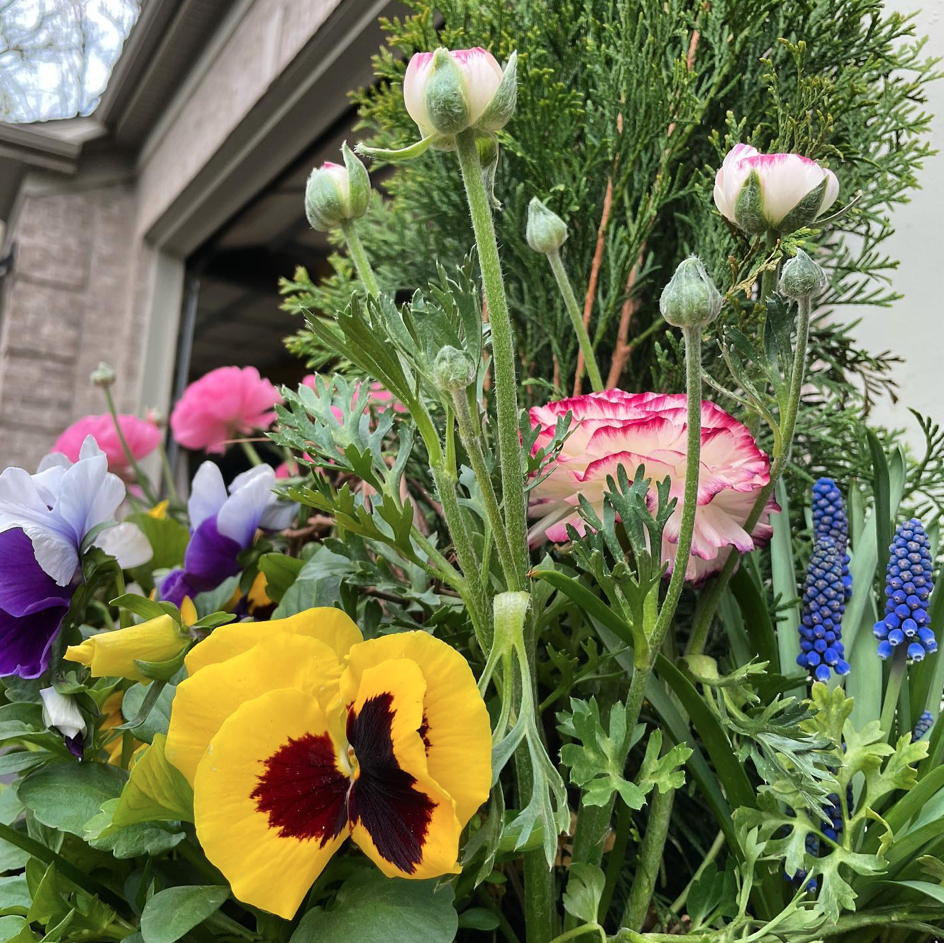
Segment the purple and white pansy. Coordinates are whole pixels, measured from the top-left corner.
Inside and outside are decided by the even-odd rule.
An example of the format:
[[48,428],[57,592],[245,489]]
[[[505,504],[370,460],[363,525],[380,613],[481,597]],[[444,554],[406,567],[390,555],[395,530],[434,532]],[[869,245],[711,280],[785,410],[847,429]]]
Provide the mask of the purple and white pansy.
[[185,555],[183,568],[171,571],[161,584],[161,599],[180,605],[185,597],[213,590],[225,580],[241,571],[237,557],[252,544],[257,530],[278,531],[289,525],[297,509],[294,504],[280,501],[272,490],[276,482],[275,470],[266,465],[259,465],[237,476],[227,489],[218,466],[208,461],[202,464],[193,479],[188,507],[191,526],[191,538]]
[[[83,542],[94,528],[112,521],[125,496],[125,486],[117,476],[107,471],[107,457],[91,436],[85,439],[77,463],[58,453],[45,457],[36,475],[14,466],[0,473],[0,675],[16,674],[28,678],[39,677],[48,666],[51,648],[81,574],[80,559]],[[139,540],[132,538],[136,546],[135,561],[140,562],[142,551]]]

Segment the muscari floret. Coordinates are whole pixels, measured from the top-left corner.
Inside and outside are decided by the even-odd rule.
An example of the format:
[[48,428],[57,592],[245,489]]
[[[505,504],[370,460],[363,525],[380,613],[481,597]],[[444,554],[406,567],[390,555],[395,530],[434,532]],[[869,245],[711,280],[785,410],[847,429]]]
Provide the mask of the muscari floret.
[[842,579],[846,600],[852,596],[852,579],[849,569],[850,557],[847,551],[849,527],[845,506],[840,490],[833,479],[824,476],[813,484],[812,517],[815,538],[819,540],[825,538],[831,539],[835,544],[842,560]]
[[934,718],[931,712],[926,710],[920,716],[914,727],[912,734],[912,742],[916,742],[920,740],[930,731],[934,724]]
[[882,659],[889,658],[899,645],[906,645],[907,658],[920,662],[925,656],[938,650],[928,614],[929,599],[933,589],[931,552],[928,538],[920,521],[914,518],[899,525],[890,548],[890,556],[886,572],[886,610],[883,619],[874,625],[874,633],[879,642],[877,653]]
[[801,624],[799,628],[801,653],[797,658],[797,664],[809,670],[817,681],[827,682],[831,674],[844,675],[850,671],[850,665],[844,658],[844,647],[841,641],[841,622],[845,607],[845,591],[842,573],[842,555],[831,537],[823,537],[816,540],[803,587]]

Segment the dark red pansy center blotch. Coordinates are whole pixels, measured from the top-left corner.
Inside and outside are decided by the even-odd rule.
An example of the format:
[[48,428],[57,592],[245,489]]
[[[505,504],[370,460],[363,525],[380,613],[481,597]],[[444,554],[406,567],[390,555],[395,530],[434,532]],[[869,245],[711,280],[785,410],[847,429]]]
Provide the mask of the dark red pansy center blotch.
[[422,858],[422,852],[435,805],[429,797],[415,788],[416,778],[400,768],[394,753],[391,730],[394,715],[392,694],[384,693],[366,700],[359,714],[349,711],[346,735],[356,755],[360,773],[349,795],[349,814],[351,823],[356,824],[359,820],[369,834],[380,855],[404,872],[411,875]]
[[[354,783],[336,768],[333,742],[327,733],[291,739],[264,762],[264,768],[251,795],[260,811],[268,815],[270,827],[278,829],[281,836],[302,839],[319,839],[322,847],[350,824],[362,823],[380,855],[405,873],[414,873],[422,853],[435,805],[427,795],[415,788],[416,778],[399,766],[392,743],[393,695],[386,692],[366,700],[359,713],[350,708],[345,733],[356,758],[358,773]],[[425,718],[418,732],[429,750],[428,725]]]
[[296,740],[291,738],[264,762],[265,769],[251,795],[260,810],[268,815],[270,827],[278,829],[281,836],[302,839],[319,839],[322,847],[344,829],[348,820],[346,798],[351,781],[336,768],[334,747],[329,734],[307,734]]

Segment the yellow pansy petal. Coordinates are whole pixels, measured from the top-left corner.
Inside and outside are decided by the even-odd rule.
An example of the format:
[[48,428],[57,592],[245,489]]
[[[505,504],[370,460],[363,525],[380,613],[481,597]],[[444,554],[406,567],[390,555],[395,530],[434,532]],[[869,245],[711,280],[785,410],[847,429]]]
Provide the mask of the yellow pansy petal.
[[[123,690],[116,690],[106,698],[101,707],[102,720],[100,730],[106,733],[126,721],[121,711],[124,694]],[[108,757],[108,764],[120,766],[123,747],[123,737],[119,731],[117,736],[105,743],[104,749]],[[130,767],[147,745],[136,739],[132,739],[132,754]]]
[[325,606],[307,610],[289,618],[264,622],[235,623],[219,627],[206,639],[198,644],[189,652],[185,661],[188,672],[191,676],[209,664],[217,663],[240,654],[263,642],[278,631],[314,638],[325,643],[342,658],[353,645],[363,639],[358,628],[343,611]]
[[190,626],[197,622],[199,618],[197,611],[192,601],[189,596],[185,596],[180,606],[180,610],[181,616],[185,625]]
[[169,502],[168,500],[163,500],[150,509],[147,513],[150,517],[161,520],[166,519]]
[[208,858],[227,878],[237,899],[290,920],[313,883],[348,834],[345,801],[350,781],[338,768],[337,747],[329,735],[323,711],[314,698],[299,690],[285,689],[270,692],[241,706],[221,727],[196,773],[194,806],[197,835]]
[[333,650],[319,640],[277,631],[268,636],[262,644],[220,663],[210,665],[179,684],[174,698],[165,751],[167,757],[192,783],[208,745],[225,720],[242,704],[272,690],[286,688],[296,688],[315,696],[325,710],[336,703],[341,666]]
[[266,592],[267,580],[265,573],[260,571],[254,579],[247,596],[247,602],[251,613],[257,608],[270,606],[274,603],[268,596]]
[[355,782],[350,791],[348,808],[354,840],[387,876],[422,879],[460,872],[457,860],[461,827],[455,813],[455,804],[429,775],[421,730],[423,726],[423,697],[427,685],[417,664],[409,659],[395,659],[364,671],[357,698],[347,720],[347,737],[356,759]]
[[426,681],[426,691],[423,704],[426,724],[428,774],[454,799],[459,823],[464,826],[488,796],[491,782],[491,737],[489,717],[471,670],[463,656],[446,643],[419,630],[381,637],[353,646],[349,652],[347,668],[341,680],[341,702],[348,705],[356,698],[365,671],[390,659],[407,658],[417,663]]
[[142,624],[100,633],[86,640],[78,646],[69,646],[63,657],[89,667],[93,677],[122,677],[148,684],[150,680],[142,675],[135,664],[135,660],[154,662],[168,661],[179,655],[188,642],[181,634],[174,620],[168,615],[163,615]]

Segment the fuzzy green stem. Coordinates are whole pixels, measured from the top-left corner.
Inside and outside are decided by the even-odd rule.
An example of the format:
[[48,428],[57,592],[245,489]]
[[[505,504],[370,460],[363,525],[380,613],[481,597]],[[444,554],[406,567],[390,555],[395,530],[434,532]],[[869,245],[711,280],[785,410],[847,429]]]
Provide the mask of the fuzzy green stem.
[[158,447],[160,456],[163,474],[163,489],[172,504],[176,505],[180,505],[180,498],[175,484],[173,472],[169,463],[166,450],[161,442]]
[[563,943],[589,933],[595,933],[599,934],[604,943],[606,943],[606,934],[602,927],[596,923],[588,923],[567,931],[554,938],[550,943]]
[[453,540],[458,561],[468,587],[467,605],[476,636],[483,653],[487,655],[491,648],[492,630],[490,621],[486,615],[489,605],[485,589],[481,577],[478,560],[464,514],[458,500],[455,473],[441,465],[433,465],[432,470],[446,522]]
[[119,911],[124,911],[126,907],[125,900],[44,845],[9,825],[0,822],[0,839],[18,847],[45,864],[54,864],[58,873],[92,896],[96,896],[111,907]]
[[[686,347],[687,447],[686,476],[675,565],[666,594],[652,630],[648,632],[650,651],[648,661],[634,670],[626,702],[626,737],[620,749],[620,767],[625,766],[629,751],[630,732],[635,728],[656,658],[673,617],[682,591],[693,538],[700,472],[701,426],[701,333],[699,328],[688,328],[683,331]],[[579,816],[574,842],[573,860],[599,864],[604,838],[612,813],[615,799],[603,807],[585,807]]]
[[600,901],[599,916],[604,922],[609,911],[616,885],[624,862],[633,824],[633,812],[625,803],[620,803],[618,808],[613,848],[606,863],[604,891]]
[[[743,528],[750,535],[758,522],[785,467],[791,452],[805,373],[811,311],[811,297],[805,297],[798,300],[797,335],[789,396],[780,424],[780,436],[781,446],[773,461],[768,484],[760,490]],[[693,627],[686,654],[699,654],[703,651],[710,625],[717,607],[737,564],[738,556],[737,551],[731,550],[721,570],[711,586],[703,595],[703,602]]]
[[523,589],[508,540],[497,497],[484,455],[479,429],[473,419],[469,405],[469,398],[466,390],[454,390],[452,396],[460,438],[471,463],[483,500],[497,551],[509,590],[519,591]]
[[366,252],[358,234],[353,220],[343,220],[340,225],[349,253],[364,288],[369,295],[375,297],[379,296],[379,288]]
[[505,524],[509,542],[519,573],[519,582],[524,585],[528,560],[526,510],[524,486],[520,457],[515,349],[490,204],[473,130],[465,130],[456,137],[457,152],[473,225],[490,325],[494,363],[498,434]]
[[[761,295],[760,299],[761,303],[765,303],[767,299],[776,289],[778,271],[776,266],[771,269],[765,269],[762,274],[761,287]],[[777,232],[773,230],[768,230],[765,241],[765,246],[768,257],[776,247],[779,238]]]
[[149,480],[142,472],[134,455],[129,446],[121,426],[109,385],[103,385],[102,387],[106,400],[107,406],[117,433],[118,438],[127,460],[135,475],[135,482],[141,489],[151,506],[157,503]]
[[626,904],[620,925],[632,929],[641,930],[647,913],[658,875],[669,827],[674,800],[675,790],[671,789],[664,792],[659,788],[651,801],[650,812],[643,841],[639,855],[629,897]]
[[726,839],[723,831],[718,831],[714,841],[689,882],[669,908],[673,913],[678,914],[680,910],[685,904],[692,887],[698,880],[706,869],[716,858],[726,843]]
[[262,460],[253,444],[247,440],[240,439],[242,440],[238,440],[239,445],[246,457],[253,466],[258,466],[263,464]]
[[604,384],[596,360],[593,348],[568,276],[561,259],[559,248],[547,253],[547,258],[549,262],[577,337],[580,348],[583,355],[592,388],[596,393],[604,390]]
[[880,723],[883,732],[887,740],[894,742],[895,717],[902,685],[907,665],[907,655],[904,644],[894,649],[888,681],[885,691]]

